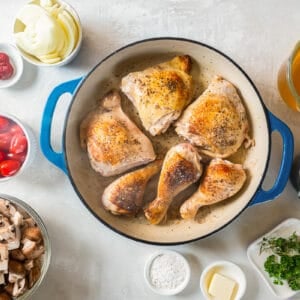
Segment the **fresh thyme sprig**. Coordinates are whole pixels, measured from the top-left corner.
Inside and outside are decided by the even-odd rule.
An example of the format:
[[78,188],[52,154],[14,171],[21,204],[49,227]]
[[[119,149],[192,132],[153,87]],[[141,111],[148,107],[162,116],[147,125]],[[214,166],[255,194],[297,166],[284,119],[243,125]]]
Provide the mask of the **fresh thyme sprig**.
[[277,237],[264,237],[261,242],[260,249],[260,253],[270,250],[274,253],[268,256],[264,264],[265,271],[268,272],[269,276],[273,279],[273,283],[279,285],[283,285],[285,279],[292,290],[300,290],[300,238],[295,232],[287,238]]
[[261,243],[260,249],[260,253],[264,252],[262,251],[272,250],[273,253],[279,255],[290,255],[296,253],[300,253],[300,240],[295,231],[293,234],[286,239],[281,237],[264,237]]

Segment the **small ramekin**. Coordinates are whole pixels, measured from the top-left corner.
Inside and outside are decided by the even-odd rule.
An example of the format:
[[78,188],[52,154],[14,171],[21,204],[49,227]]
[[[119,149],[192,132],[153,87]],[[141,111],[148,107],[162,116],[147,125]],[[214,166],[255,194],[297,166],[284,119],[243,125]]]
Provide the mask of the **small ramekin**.
[[[24,51],[16,44],[16,46],[19,51],[24,59],[31,64],[42,67],[56,67],[63,66],[69,63],[76,57],[80,50],[82,43],[83,34],[82,33],[82,27],[81,22],[79,16],[76,11],[70,4],[65,1],[59,0],[55,0],[59,3],[65,6],[65,7],[68,11],[74,18],[77,24],[78,28],[78,35],[79,33],[78,40],[76,46],[70,54],[70,55],[63,59],[63,60],[56,63],[50,64],[45,63],[39,60],[33,56],[29,54]],[[18,27],[16,21],[14,22],[13,33],[19,32],[18,31]],[[32,3],[33,1],[32,0],[27,3]]]
[[214,298],[209,295],[208,291],[210,282],[214,273],[218,273],[228,277],[237,282],[238,286],[234,300],[240,300],[243,296],[246,290],[246,278],[244,273],[240,267],[233,263],[228,261],[216,261],[205,268],[202,273],[200,279],[200,288],[206,300],[211,300]]
[[33,160],[37,150],[37,143],[33,133],[31,129],[18,119],[14,116],[10,114],[6,113],[0,112],[0,116],[2,116],[6,118],[11,120],[20,126],[26,137],[27,141],[27,152],[26,157],[20,168],[16,173],[11,176],[4,177],[0,177],[0,183],[9,180],[18,176],[25,170],[29,167]]
[[[149,259],[147,260],[144,271],[144,277],[147,284],[150,289],[154,292],[158,294],[167,296],[174,295],[175,295],[181,292],[185,289],[188,284],[190,280],[191,272],[189,264],[183,255],[175,251],[167,250],[160,250],[151,255]],[[157,288],[151,283],[150,274],[151,267],[153,262],[158,256],[163,255],[170,255],[168,254],[174,255],[178,258],[180,259],[183,264],[186,274],[186,276],[184,280],[177,288],[171,289],[165,289]]]

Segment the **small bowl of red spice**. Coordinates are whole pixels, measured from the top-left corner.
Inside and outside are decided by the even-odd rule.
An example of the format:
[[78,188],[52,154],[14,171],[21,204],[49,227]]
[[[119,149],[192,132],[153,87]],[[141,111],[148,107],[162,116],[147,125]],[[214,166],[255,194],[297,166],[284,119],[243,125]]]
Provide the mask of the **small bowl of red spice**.
[[34,137],[30,129],[23,125],[18,119],[11,115],[2,113],[0,111],[0,182],[4,181],[13,177],[20,174],[30,163],[33,156],[35,149]]
[[19,79],[20,79],[23,72],[23,60],[16,47],[10,44],[6,43],[0,43],[0,88],[5,88],[10,87],[17,83]]

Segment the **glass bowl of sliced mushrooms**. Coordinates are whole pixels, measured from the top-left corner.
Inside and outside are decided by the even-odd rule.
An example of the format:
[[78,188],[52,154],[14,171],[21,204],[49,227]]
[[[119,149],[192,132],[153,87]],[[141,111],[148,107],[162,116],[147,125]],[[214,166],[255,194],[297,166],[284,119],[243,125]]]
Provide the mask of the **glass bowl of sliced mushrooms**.
[[28,205],[24,202],[16,198],[9,196],[0,194],[0,299],[6,300],[15,299],[20,300],[29,299],[32,295],[39,287],[49,267],[51,252],[49,237],[46,228],[38,214]]

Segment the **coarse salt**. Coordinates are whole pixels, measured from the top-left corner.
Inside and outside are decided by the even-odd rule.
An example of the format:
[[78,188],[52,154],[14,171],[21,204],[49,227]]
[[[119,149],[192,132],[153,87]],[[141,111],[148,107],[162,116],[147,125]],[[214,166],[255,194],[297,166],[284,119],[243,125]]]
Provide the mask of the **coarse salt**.
[[178,288],[185,280],[187,275],[187,271],[185,265],[185,263],[181,257],[175,254],[171,253],[165,253],[159,255],[155,257],[151,264],[149,272],[150,282],[155,288],[160,289],[168,289],[170,290]]

